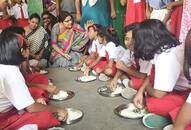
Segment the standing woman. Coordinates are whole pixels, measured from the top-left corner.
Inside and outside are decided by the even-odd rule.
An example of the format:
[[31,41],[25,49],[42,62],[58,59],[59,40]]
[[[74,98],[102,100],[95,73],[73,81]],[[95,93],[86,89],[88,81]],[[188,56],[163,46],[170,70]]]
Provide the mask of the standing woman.
[[59,22],[53,26],[51,36],[51,41],[52,47],[53,49],[51,54],[50,59],[51,62],[54,67],[66,67],[71,65],[75,65],[79,61],[81,53],[80,53],[82,48],[83,48],[88,41],[89,40],[84,31],[79,25],[75,24],[73,18],[71,14],[65,11],[64,12],[60,12]]
[[37,13],[40,17],[43,11],[43,1],[41,0],[27,0],[28,10],[29,16],[34,13]]
[[116,17],[117,18],[113,19],[113,26],[117,31],[119,35],[120,41],[120,45],[124,46],[124,39],[123,41],[124,33],[123,28],[125,13],[126,7],[125,7],[121,5],[119,0],[115,0],[115,7],[116,13]]
[[132,23],[137,22],[141,22],[146,19],[146,5],[145,0],[120,0],[122,6],[123,6],[127,5],[126,9],[126,13],[124,23],[125,21],[124,26],[126,26]]
[[[76,20],[81,23],[80,24],[83,28],[84,26],[84,25],[87,21],[92,20],[96,24],[101,24],[103,26],[110,26],[111,24],[111,18],[115,18],[116,17],[116,13],[114,7],[114,0],[76,0]],[[110,7],[110,12],[109,10]]]

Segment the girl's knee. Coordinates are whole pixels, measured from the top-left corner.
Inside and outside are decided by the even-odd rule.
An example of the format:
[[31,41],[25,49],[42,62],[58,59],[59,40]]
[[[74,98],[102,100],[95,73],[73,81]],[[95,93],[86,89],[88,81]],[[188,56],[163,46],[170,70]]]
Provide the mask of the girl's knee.
[[111,68],[109,68],[105,70],[104,73],[109,76],[111,76],[113,72]]
[[116,66],[117,70],[118,69],[122,68],[123,62],[124,61],[117,61]]

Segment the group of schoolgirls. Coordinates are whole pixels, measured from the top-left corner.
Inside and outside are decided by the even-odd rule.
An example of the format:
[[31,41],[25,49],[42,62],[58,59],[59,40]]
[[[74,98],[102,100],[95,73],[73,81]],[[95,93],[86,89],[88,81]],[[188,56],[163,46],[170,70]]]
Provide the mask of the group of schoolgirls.
[[[114,29],[102,27],[95,24],[88,27],[88,35],[90,36],[93,31],[94,37],[89,38],[92,39],[92,44],[89,49],[90,55],[84,60],[82,61],[86,63],[86,68],[84,72],[85,75],[89,75],[91,69],[93,74],[98,75],[99,73],[99,80],[106,81],[113,77],[110,83],[110,88],[115,90],[120,78],[125,87],[130,88],[137,90],[136,94],[133,98],[133,102],[136,107],[140,109],[145,108],[150,112],[158,115],[171,118],[173,123],[175,123],[174,130],[180,128],[180,123],[181,125],[181,129],[190,129],[190,125],[188,125],[190,122],[189,117],[184,117],[185,121],[187,118],[187,125],[185,122],[181,122],[180,120],[184,114],[178,116],[180,118],[177,122],[176,117],[178,115],[179,111],[185,102],[189,94],[191,88],[189,79],[190,75],[189,69],[190,65],[190,60],[187,56],[191,53],[186,51],[190,46],[190,37],[188,38],[186,50],[184,47],[176,38],[166,27],[161,21],[155,19],[151,19],[138,23],[134,23],[129,25],[124,28],[125,32],[125,44],[127,49],[125,49],[118,44],[118,38],[117,33]],[[186,110],[190,113],[191,114],[190,110]],[[175,124],[179,124],[179,127]]]

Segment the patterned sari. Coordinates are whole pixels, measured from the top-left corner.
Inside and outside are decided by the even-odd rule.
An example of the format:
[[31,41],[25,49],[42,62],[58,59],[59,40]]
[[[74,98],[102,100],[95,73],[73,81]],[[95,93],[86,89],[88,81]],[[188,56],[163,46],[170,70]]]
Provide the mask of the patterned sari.
[[52,30],[51,39],[51,43],[52,45],[55,44],[61,49],[62,49],[64,53],[66,53],[70,55],[72,59],[69,62],[68,60],[53,49],[51,54],[50,59],[51,62],[53,67],[67,67],[73,65],[75,65],[79,60],[81,55],[81,51],[82,49],[88,41],[89,40],[87,37],[87,36],[83,30],[79,28],[73,27],[73,29],[65,31],[65,32],[60,33],[59,26],[59,24],[55,24]]

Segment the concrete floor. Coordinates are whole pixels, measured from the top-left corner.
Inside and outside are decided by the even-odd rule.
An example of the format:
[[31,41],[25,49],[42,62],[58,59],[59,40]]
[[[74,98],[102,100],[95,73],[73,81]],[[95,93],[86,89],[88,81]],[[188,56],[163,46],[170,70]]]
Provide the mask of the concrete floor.
[[[61,68],[50,68],[49,71],[49,77],[53,79],[55,85],[60,88],[66,90],[70,90],[76,93],[75,94],[75,95],[72,99],[64,101],[59,102],[51,101],[50,103],[58,106],[65,107],[70,107],[82,110],[84,112],[84,116],[82,120],[74,124],[70,125],[66,125],[63,127],[67,130],[148,130],[150,129],[144,127],[141,121],[142,120],[136,120],[126,119],[116,116],[113,111],[115,107],[119,106],[121,104],[130,102],[130,100],[127,100],[121,97],[115,97],[111,98],[105,97],[102,96],[97,93],[97,89],[101,86],[102,86],[107,83],[105,83],[97,80],[92,82],[86,83],[79,83],[74,80],[76,77],[82,75],[82,72],[69,72],[68,70]],[[156,129],[154,130],[158,130],[160,129]]]

